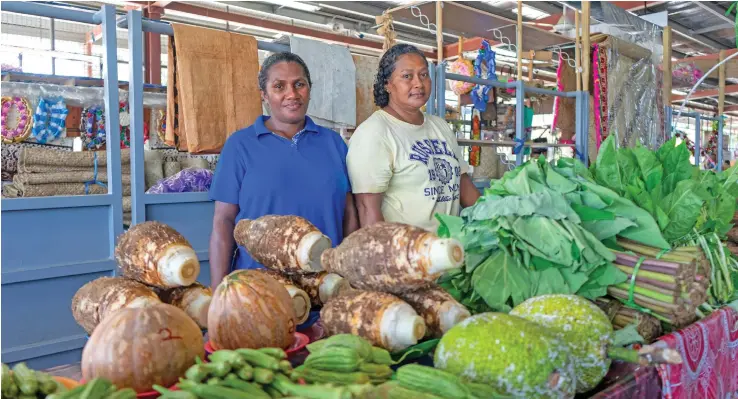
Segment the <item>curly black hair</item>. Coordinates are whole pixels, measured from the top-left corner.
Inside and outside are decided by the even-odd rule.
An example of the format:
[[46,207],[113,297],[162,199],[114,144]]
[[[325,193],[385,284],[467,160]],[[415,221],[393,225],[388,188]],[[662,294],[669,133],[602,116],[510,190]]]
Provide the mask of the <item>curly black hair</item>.
[[261,91],[266,92],[266,87],[268,79],[268,73],[272,66],[282,62],[292,62],[301,66],[303,70],[309,86],[312,87],[312,83],[309,70],[306,64],[302,58],[295,54],[290,52],[278,52],[280,53],[275,53],[266,58],[263,63],[258,75],[258,84]]
[[400,56],[408,54],[416,54],[425,59],[425,55],[420,50],[414,46],[409,44],[397,44],[382,55],[375,80],[373,91],[375,104],[381,108],[386,107],[389,103],[389,94],[386,90],[386,86],[394,70],[397,61]]

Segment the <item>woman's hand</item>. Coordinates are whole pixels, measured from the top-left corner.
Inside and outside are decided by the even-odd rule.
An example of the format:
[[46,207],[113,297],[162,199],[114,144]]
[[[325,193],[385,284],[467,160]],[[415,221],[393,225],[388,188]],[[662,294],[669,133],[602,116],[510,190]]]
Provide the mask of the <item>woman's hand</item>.
[[381,206],[383,198],[383,193],[363,193],[361,194],[355,194],[357,212],[359,217],[360,227],[365,227],[384,220],[381,210]]
[[215,201],[215,208],[213,220],[213,226],[209,248],[209,255],[211,286],[214,292],[219,284],[230,271],[233,258],[233,252],[235,248],[235,240],[233,236],[235,225],[235,219],[239,211],[238,205]]

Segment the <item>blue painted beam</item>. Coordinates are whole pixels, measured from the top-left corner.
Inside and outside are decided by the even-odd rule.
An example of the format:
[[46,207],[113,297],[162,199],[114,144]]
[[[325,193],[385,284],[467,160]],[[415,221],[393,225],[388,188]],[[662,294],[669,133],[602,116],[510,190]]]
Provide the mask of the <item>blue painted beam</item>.
[[127,13],[128,28],[129,64],[129,107],[131,118],[131,136],[130,140],[131,164],[131,192],[132,210],[131,221],[132,225],[138,224],[145,221],[145,206],[143,198],[145,191],[144,156],[144,133],[143,82],[143,46],[142,16],[140,11],[132,10]]

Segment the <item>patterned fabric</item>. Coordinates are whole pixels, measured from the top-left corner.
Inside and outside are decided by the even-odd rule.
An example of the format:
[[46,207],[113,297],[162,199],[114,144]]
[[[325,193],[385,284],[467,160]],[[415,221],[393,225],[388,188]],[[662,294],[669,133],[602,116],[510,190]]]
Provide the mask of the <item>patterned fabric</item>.
[[655,367],[643,367],[636,364],[625,363],[616,361],[612,365],[596,393],[589,399],[648,399],[659,398],[661,394],[661,386],[658,373]]
[[684,360],[682,365],[660,365],[658,370],[662,380],[662,394],[665,399],[726,398],[735,398],[738,391],[738,312],[726,307],[715,312],[708,317],[681,330],[663,337],[658,343],[678,350]]
[[40,143],[45,143],[60,138],[65,128],[68,111],[64,99],[60,97],[55,99],[47,98],[40,98],[34,117],[34,123],[32,133],[33,138]]
[[[563,91],[564,85],[562,79],[562,74],[564,66],[565,61],[562,54],[559,54],[559,61],[556,73],[557,75],[557,84],[556,91]],[[555,132],[559,116],[561,98],[557,96],[554,99],[553,122],[552,120],[551,130]]]
[[213,172],[206,169],[201,169],[189,168],[183,170],[172,176],[160,181],[150,188],[146,193],[151,194],[176,193],[191,192],[205,192],[209,191],[212,182]]
[[607,91],[608,87],[607,78],[607,49],[598,44],[594,44],[593,58],[594,90],[594,109],[596,132],[596,146],[598,150],[603,140],[608,134],[608,110]]

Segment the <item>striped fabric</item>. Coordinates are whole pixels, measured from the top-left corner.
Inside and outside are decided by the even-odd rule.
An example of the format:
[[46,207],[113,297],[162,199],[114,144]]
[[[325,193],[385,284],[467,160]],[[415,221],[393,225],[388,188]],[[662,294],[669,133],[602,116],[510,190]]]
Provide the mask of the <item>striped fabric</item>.
[[38,143],[46,143],[60,138],[66,126],[66,117],[69,112],[63,98],[59,97],[57,98],[41,98],[34,114],[34,123],[32,132],[32,136]]

